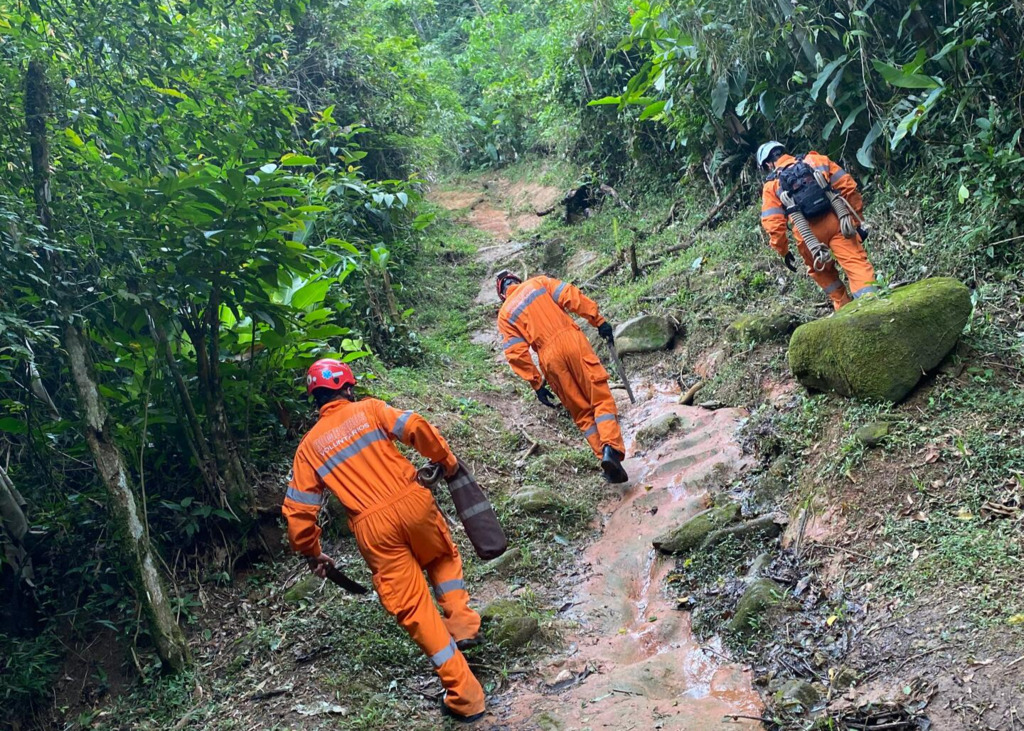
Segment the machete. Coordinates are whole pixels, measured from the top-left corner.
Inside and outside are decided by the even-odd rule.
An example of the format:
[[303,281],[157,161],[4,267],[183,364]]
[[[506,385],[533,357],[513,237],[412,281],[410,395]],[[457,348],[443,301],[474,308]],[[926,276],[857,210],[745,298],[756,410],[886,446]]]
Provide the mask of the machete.
[[636,400],[633,392],[618,354],[613,342],[606,341],[608,345],[608,348],[611,360],[619,376],[622,380],[625,388],[632,404],[636,404]]
[[345,590],[353,594],[362,595],[367,594],[369,590],[366,587],[350,578],[336,567],[330,565],[326,567],[326,578]]

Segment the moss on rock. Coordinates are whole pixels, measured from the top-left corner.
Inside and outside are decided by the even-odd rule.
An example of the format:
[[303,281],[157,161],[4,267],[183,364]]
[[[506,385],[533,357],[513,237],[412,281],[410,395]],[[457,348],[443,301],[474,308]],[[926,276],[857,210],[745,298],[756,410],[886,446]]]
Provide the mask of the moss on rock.
[[529,614],[525,606],[511,599],[498,599],[486,606],[480,613],[482,619],[486,626],[486,635],[489,640],[509,649],[517,649],[529,642],[539,629],[539,624],[537,619]]
[[758,627],[761,619],[769,608],[780,603],[785,593],[783,587],[770,579],[762,578],[751,582],[739,600],[734,615],[729,623],[729,631],[738,635],[746,635]]
[[682,421],[681,417],[673,413],[663,415],[642,428],[637,432],[636,439],[637,444],[645,448],[649,447],[664,439],[681,425]]
[[621,323],[614,331],[616,348],[620,354],[651,352],[665,349],[671,344],[676,332],[676,326],[666,318],[653,315],[643,315]]
[[796,313],[783,311],[778,311],[768,314],[760,314],[745,315],[732,322],[727,329],[726,336],[729,341],[739,343],[743,342],[758,344],[770,342],[784,342],[802,322],[800,317]]
[[695,515],[674,529],[658,536],[652,541],[654,547],[659,551],[666,554],[675,555],[688,553],[700,547],[711,532],[735,521],[739,516],[740,508],[737,503],[730,502],[725,504],[710,508]]
[[524,512],[531,515],[537,515],[558,512],[565,504],[551,489],[540,487],[527,487],[522,491],[515,494],[511,497],[511,502]]
[[789,349],[790,366],[797,379],[808,388],[871,401],[899,402],[912,390],[924,373],[936,367],[953,348],[969,319],[972,308],[970,292],[963,284],[952,278],[932,278],[872,297],[856,300],[831,317],[802,325],[793,334]]

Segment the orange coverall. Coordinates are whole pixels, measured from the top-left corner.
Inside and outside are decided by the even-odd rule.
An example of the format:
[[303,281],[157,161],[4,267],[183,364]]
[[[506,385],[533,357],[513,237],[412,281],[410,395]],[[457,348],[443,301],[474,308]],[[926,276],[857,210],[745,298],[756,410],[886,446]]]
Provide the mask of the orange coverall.
[[[849,240],[841,233],[839,218],[831,211],[808,224],[820,242],[829,248],[847,275],[854,300],[878,289],[873,285],[875,274],[859,236]],[[789,252],[788,228],[784,207],[778,194],[780,183],[777,177],[773,176],[763,185],[761,223],[769,235],[771,246],[783,257]],[[842,195],[857,214],[862,215],[863,199],[852,176],[827,157],[812,151],[804,156],[804,161],[812,168],[825,173],[834,189]],[[853,300],[840,278],[834,261],[819,273],[812,268],[813,257],[799,233],[794,230],[799,251],[807,267],[807,272],[830,298],[836,311]],[[779,171],[796,163],[796,159],[790,155],[783,155],[776,163],[775,170]]]
[[[445,703],[456,713],[466,717],[485,711],[485,693],[455,643],[478,635],[481,619],[468,605],[460,555],[431,493],[416,481],[416,470],[391,441],[397,439],[432,461],[442,463],[447,473],[458,461],[445,440],[431,424],[413,411],[399,411],[374,398],[352,402],[342,399],[322,406],[319,420],[298,446],[283,507],[292,549],[312,558],[321,554],[318,514],[328,489],[336,495],[345,508],[360,552],[370,569],[380,601],[432,661],[446,691]],[[432,600],[423,574],[425,570],[444,614],[442,619]]]
[[[568,410],[597,456],[601,458],[604,445],[609,445],[623,455],[625,450],[617,416],[617,408],[608,385],[608,375],[580,328],[566,312],[574,312],[597,328],[605,322],[596,304],[573,285],[547,276],[537,276],[507,288],[505,301],[498,314],[498,329],[502,337],[504,354],[514,372],[528,382],[534,390],[540,388],[545,379]],[[531,347],[536,351],[543,375],[536,369],[530,353]]]

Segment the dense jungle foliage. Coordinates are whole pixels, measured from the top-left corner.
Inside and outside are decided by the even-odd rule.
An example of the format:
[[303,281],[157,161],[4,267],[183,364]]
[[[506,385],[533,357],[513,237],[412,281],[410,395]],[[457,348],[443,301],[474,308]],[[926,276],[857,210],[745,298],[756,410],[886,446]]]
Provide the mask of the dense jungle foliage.
[[141,0],[0,0],[0,511],[3,533],[0,657],[0,703],[27,716],[46,704],[47,687],[68,648],[103,625],[141,653],[140,671],[188,666],[189,655],[164,578],[175,572],[197,573],[204,582],[229,583],[238,569],[274,550],[259,528],[278,519],[280,464],[309,420],[300,374],[317,356],[338,355],[368,373],[429,360],[410,321],[415,303],[406,295],[432,215],[422,201],[425,182],[442,171],[498,167],[530,155],[562,156],[580,167],[585,179],[673,197],[679,185],[724,190],[754,181],[751,152],[769,137],[831,155],[877,189],[922,200],[928,216],[959,235],[955,247],[931,253],[962,277],[1010,276],[1019,263],[1024,111],[1024,7],[1015,0],[823,0],[799,3],[782,0]]

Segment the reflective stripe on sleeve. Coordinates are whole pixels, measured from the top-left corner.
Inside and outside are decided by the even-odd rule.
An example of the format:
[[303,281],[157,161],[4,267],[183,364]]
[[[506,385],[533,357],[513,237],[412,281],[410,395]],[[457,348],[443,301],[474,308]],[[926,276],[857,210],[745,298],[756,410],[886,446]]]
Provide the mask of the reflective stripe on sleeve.
[[448,646],[436,653],[430,656],[431,661],[435,667],[439,668],[446,662],[454,657],[457,651],[457,647],[454,639],[451,639]]
[[371,444],[380,441],[387,441],[388,437],[384,432],[379,429],[374,429],[364,435],[348,446],[333,455],[321,466],[317,470],[318,475],[323,478],[349,458],[357,454]]
[[512,312],[509,317],[509,323],[514,324],[528,305],[542,295],[547,294],[547,289],[537,289],[528,294],[524,299]]
[[295,488],[289,487],[286,493],[286,498],[302,504],[311,505],[322,505],[323,501],[323,496],[319,494],[302,491]]
[[394,427],[393,432],[398,439],[402,439],[404,435],[404,431],[407,421],[414,412],[411,410],[406,410],[397,419]]
[[776,215],[785,215],[785,210],[781,207],[771,207],[762,211],[761,216],[762,219]]
[[566,286],[566,282],[561,282],[555,290],[553,297],[557,304],[563,291]]
[[434,586],[435,597],[441,598],[440,597],[450,592],[458,590],[465,590],[465,582],[461,579],[454,579],[446,581]]
[[837,172],[832,175],[829,181],[830,185],[835,184],[839,180],[846,176],[848,173],[844,170],[840,168]]
[[462,520],[466,520],[486,511],[492,507],[488,501],[484,501],[474,505],[459,514]]
[[525,339],[520,337],[513,337],[504,342],[503,350],[507,351],[517,344],[521,343],[525,343]]

